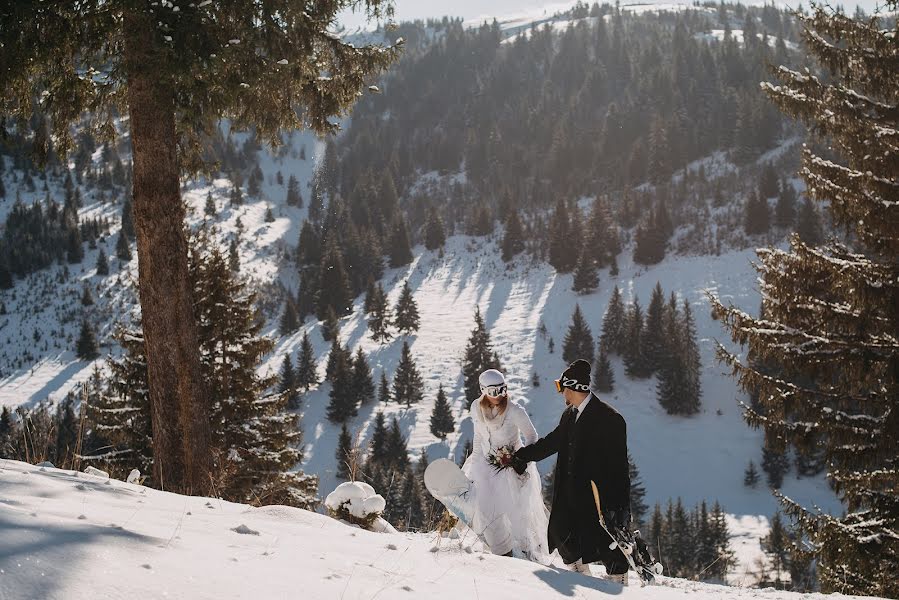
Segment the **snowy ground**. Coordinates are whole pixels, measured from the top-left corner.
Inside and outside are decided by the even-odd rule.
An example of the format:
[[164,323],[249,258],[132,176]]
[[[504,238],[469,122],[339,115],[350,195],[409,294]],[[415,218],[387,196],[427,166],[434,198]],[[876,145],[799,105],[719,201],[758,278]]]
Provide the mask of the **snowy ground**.
[[[767,600],[798,600],[798,594],[703,584],[663,577],[659,586],[640,588],[633,576],[627,589],[600,579],[520,560],[484,554],[468,540],[439,539],[435,534],[392,534],[367,532],[319,514],[282,506],[257,508],[205,498],[180,496],[91,475],[0,460],[0,599],[66,599],[177,598],[226,600],[232,598],[388,599],[437,598],[544,599],[565,597],[679,600],[689,593],[691,598],[763,598]],[[813,600],[824,595],[801,596]],[[838,600],[844,596],[826,596]]]

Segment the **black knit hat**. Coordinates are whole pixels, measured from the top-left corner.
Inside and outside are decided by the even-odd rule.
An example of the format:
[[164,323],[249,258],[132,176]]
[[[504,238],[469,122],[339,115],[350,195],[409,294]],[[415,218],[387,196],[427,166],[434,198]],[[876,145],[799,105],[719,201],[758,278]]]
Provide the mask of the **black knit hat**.
[[563,373],[559,381],[560,388],[569,388],[575,391],[586,393],[590,393],[591,371],[591,367],[590,363],[582,359],[578,359],[570,364],[568,368]]

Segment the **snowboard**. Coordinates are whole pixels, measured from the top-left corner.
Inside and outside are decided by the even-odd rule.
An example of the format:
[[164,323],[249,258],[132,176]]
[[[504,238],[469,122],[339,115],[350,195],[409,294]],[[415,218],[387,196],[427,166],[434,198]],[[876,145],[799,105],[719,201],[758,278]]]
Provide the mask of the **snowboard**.
[[471,482],[453,461],[446,459],[439,459],[429,464],[424,474],[425,487],[434,498],[442,503],[450,513],[457,517],[463,523],[471,529],[475,510],[474,495],[474,490]]

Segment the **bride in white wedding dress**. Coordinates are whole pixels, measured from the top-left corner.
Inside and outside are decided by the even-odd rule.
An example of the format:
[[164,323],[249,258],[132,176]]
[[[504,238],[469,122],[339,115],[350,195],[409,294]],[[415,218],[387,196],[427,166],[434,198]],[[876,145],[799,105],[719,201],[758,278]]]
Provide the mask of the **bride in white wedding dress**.
[[473,402],[470,410],[474,426],[473,450],[461,469],[473,484],[476,507],[472,525],[474,530],[483,536],[493,553],[511,556],[514,550],[533,561],[548,564],[547,532],[548,514],[543,501],[541,479],[534,463],[530,463],[521,476],[508,463],[508,455],[521,447],[532,443],[538,439],[537,433],[526,411],[517,403],[510,401],[504,376],[499,371],[491,369],[481,374],[479,378],[481,397]]

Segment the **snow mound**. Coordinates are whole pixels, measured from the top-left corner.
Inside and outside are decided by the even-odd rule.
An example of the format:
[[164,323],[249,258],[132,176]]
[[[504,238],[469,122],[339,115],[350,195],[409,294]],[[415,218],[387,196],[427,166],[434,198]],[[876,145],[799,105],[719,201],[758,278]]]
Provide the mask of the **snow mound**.
[[365,520],[380,517],[386,505],[384,498],[378,494],[369,484],[362,482],[344,482],[328,495],[325,501],[325,506],[338,515],[343,509],[356,519]]

